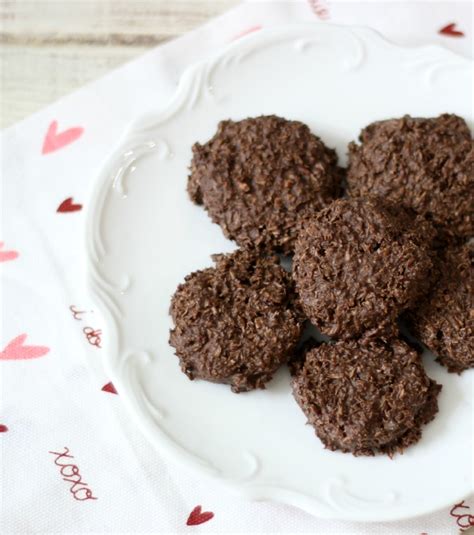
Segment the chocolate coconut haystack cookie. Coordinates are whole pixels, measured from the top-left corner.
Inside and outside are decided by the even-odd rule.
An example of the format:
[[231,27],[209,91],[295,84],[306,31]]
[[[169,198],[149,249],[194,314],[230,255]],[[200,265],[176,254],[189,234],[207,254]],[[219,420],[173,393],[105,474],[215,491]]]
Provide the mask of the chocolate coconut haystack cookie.
[[173,297],[170,310],[175,326],[170,335],[170,343],[175,349],[180,361],[182,371],[191,379],[198,378],[214,382],[230,384],[233,392],[242,392],[257,388],[264,388],[264,384],[271,379],[274,373],[292,353],[300,337],[302,326],[301,313],[295,305],[295,295],[290,275],[281,267],[276,256],[268,258],[258,256],[255,252],[239,250],[231,254],[214,256],[215,267],[195,272],[187,276],[184,283],[179,286]]
[[296,369],[292,384],[294,396],[318,436],[327,448],[360,455],[373,455],[377,452],[389,454],[400,452],[421,438],[421,427],[433,419],[438,409],[436,397],[442,388],[426,375],[419,355],[402,341],[395,339],[386,341],[367,338],[357,340],[341,341],[334,344],[322,344],[309,350],[305,355],[304,364]]
[[414,118],[407,116],[402,118],[375,122],[363,129],[359,137],[361,144],[350,143],[349,148],[349,164],[347,174],[348,192],[352,197],[378,196],[411,209],[430,218],[446,237],[468,237],[474,235],[474,145],[469,128],[463,119],[455,115],[443,114],[436,118]]
[[293,263],[293,275],[304,313],[323,333],[332,337],[346,339],[361,336],[364,332],[383,333],[389,330],[396,332],[396,319],[401,312],[415,303],[419,296],[427,291],[432,264],[429,243],[434,232],[430,224],[424,220],[411,218],[404,212],[402,217],[397,216],[393,208],[387,209],[378,200],[340,199],[305,222],[298,236]]
[[318,137],[312,134],[308,127],[301,122],[291,121],[275,116],[262,116],[235,122],[229,120],[221,122],[214,137],[204,145],[195,143],[188,186],[189,195],[196,204],[203,204],[212,220],[220,225],[225,235],[244,247],[255,247],[288,254],[292,252],[296,234],[296,225],[300,216],[320,210],[341,194],[342,171],[337,165],[337,157],[335,151],[326,147]]
[[409,318],[413,332],[425,345],[437,355],[437,360],[451,372],[460,372],[468,368],[474,367],[474,248],[467,244],[463,246],[448,248],[443,254],[438,266],[439,274],[438,282],[416,310],[412,312]]

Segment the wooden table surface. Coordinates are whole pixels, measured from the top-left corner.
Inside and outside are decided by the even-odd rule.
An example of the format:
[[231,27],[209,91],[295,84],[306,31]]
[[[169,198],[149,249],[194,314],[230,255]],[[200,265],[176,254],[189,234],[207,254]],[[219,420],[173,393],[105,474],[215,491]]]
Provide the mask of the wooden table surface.
[[1,51],[0,58],[1,92],[0,129],[6,127],[36,111],[53,101],[151,48],[191,30],[236,5],[240,0],[0,0],[0,33]]

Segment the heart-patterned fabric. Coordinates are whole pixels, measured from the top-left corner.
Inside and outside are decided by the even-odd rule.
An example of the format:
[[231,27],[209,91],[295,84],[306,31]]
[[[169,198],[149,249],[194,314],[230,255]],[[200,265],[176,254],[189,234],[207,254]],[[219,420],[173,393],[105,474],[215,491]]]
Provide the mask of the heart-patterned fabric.
[[3,224],[0,236],[0,260],[3,316],[0,343],[1,396],[0,421],[2,509],[0,531],[7,533],[268,533],[359,534],[372,533],[423,534],[454,534],[474,523],[474,502],[471,496],[431,515],[394,524],[358,524],[318,519],[294,508],[274,503],[246,502],[220,487],[162,459],[129,420],[120,396],[102,367],[103,320],[89,302],[83,286],[82,258],[83,226],[89,192],[99,167],[129,122],[149,110],[162,108],[174,92],[183,69],[234,40],[263,28],[295,22],[354,24],[373,27],[390,40],[408,46],[439,44],[470,57],[472,53],[472,8],[470,3],[331,2],[312,0],[308,2],[247,2],[199,30],[158,48],[58,102],[2,133],[2,190]]

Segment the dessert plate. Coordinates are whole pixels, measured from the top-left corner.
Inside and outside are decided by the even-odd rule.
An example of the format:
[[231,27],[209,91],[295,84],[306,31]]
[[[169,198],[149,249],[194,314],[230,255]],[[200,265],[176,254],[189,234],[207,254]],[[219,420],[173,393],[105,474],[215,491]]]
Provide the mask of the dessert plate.
[[471,120],[472,62],[439,47],[409,49],[394,46],[369,29],[310,24],[261,31],[237,41],[217,55],[188,69],[167,109],[139,119],[129,128],[101,171],[90,202],[86,234],[88,283],[93,299],[105,317],[107,329],[106,368],[132,418],[162,454],[214,478],[250,498],[275,500],[296,506],[321,517],[370,521],[396,520],[426,513],[457,502],[473,491],[473,370],[459,376],[448,373],[425,354],[428,374],[443,385],[437,418],[424,428],[422,440],[402,455],[365,458],[325,450],[292,398],[287,368],[281,369],[266,390],[234,395],[227,386],[189,380],[180,371],[168,339],[171,323],[168,312],[171,295],[187,273],[212,265],[210,255],[235,249],[201,207],[193,206],[185,192],[192,144],[211,138],[219,121],[271,113],[304,122],[329,145],[336,148],[344,164],[347,142],[356,138],[361,128],[371,121],[408,114],[427,117],[450,111]]

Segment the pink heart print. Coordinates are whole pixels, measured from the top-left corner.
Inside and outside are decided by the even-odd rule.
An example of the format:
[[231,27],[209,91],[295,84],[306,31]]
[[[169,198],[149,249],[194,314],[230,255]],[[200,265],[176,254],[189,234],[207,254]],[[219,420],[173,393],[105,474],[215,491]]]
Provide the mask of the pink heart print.
[[21,360],[38,358],[48,353],[50,348],[43,346],[23,345],[27,337],[27,334],[21,334],[9,342],[5,348],[0,353],[0,360]]
[[235,35],[233,36],[231,40],[235,40],[240,38],[244,36],[257,31],[261,29],[263,27],[259,24],[246,28]]
[[3,245],[4,247],[4,242],[0,242],[0,262],[3,262],[12,260],[16,259],[19,255],[18,251],[10,250],[2,251]]
[[59,133],[57,131],[58,124],[55,119],[49,126],[48,130],[44,139],[42,150],[42,154],[46,154],[60,149],[77,140],[82,134],[84,130],[82,127],[72,127]]

